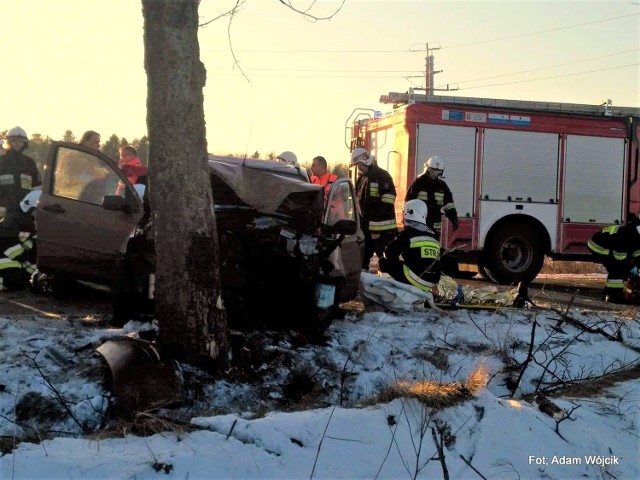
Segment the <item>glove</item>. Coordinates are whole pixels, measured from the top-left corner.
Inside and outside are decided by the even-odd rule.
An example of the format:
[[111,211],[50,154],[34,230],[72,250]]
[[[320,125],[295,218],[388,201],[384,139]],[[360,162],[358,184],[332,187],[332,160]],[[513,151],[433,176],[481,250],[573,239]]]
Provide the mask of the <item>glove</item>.
[[452,220],[452,225],[453,231],[457,231],[459,226],[459,225],[457,220],[453,221]]
[[637,267],[633,267],[630,271],[630,275],[633,276],[637,277],[640,274]]

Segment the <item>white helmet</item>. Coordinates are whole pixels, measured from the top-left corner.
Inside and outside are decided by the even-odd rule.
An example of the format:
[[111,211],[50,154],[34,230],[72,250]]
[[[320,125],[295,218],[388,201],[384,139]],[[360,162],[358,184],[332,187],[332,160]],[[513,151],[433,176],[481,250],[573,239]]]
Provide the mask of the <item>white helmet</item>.
[[427,221],[428,209],[426,203],[422,200],[418,199],[414,199],[406,202],[404,206],[404,219],[405,223],[410,222],[414,222],[427,226]]
[[297,166],[297,157],[293,152],[289,151],[285,151],[278,155],[277,160],[288,165],[295,166]]
[[7,138],[18,137],[25,139],[23,140],[28,140],[27,134],[25,130],[18,126],[11,128],[7,133]]
[[374,158],[365,148],[359,147],[354,149],[351,155],[351,165],[352,167],[360,163],[366,166],[372,165],[374,161]]
[[20,203],[21,210],[25,213],[30,213],[37,208],[38,203],[42,192],[40,189],[34,189],[27,194]]
[[426,162],[424,166],[424,172],[422,173],[426,173],[429,169],[435,169],[440,170],[443,174],[445,169],[443,157],[438,156],[434,156],[429,158]]

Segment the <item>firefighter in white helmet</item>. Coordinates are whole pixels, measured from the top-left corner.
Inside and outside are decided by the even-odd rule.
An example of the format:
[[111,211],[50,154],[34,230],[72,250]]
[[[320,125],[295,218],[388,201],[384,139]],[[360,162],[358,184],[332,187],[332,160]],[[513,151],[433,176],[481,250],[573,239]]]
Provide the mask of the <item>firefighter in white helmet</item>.
[[451,222],[454,231],[458,229],[458,218],[456,208],[451,191],[446,182],[441,177],[444,172],[445,166],[443,157],[433,156],[428,159],[425,164],[423,174],[419,176],[413,181],[408,190],[405,201],[408,201],[416,198],[425,201],[429,210],[428,225],[432,228],[438,239],[440,238],[442,223],[442,211]]
[[0,222],[0,289],[15,290],[20,290],[28,287],[30,278],[36,269],[36,233],[35,214],[38,202],[42,191],[38,188],[30,192],[19,202],[19,206],[10,210]]
[[277,162],[278,161],[284,163],[291,166],[295,167],[299,166],[297,159],[297,157],[293,152],[289,151],[285,151],[276,157]]
[[441,274],[440,255],[440,244],[427,224],[428,210],[426,203],[422,200],[414,199],[404,203],[404,229],[392,241],[388,243],[379,262],[380,271],[387,273],[396,281],[414,286],[429,295],[429,304],[433,305],[432,289],[439,282]]
[[357,168],[360,174],[355,182],[356,194],[362,219],[362,229],[365,236],[365,248],[362,269],[368,271],[370,261],[374,253],[381,258],[385,246],[393,239],[397,232],[397,225],[394,205],[396,197],[396,190],[392,179],[388,172],[376,165],[373,156],[364,148],[360,147],[353,150],[351,157],[351,167]]
[[19,203],[32,188],[41,185],[41,177],[34,160],[22,152],[28,148],[28,140],[26,132],[20,127],[14,127],[7,132],[5,144],[6,152],[0,158],[0,219],[7,215],[8,211],[17,207]]
[[309,176],[305,168],[302,168],[298,162],[297,157],[294,152],[288,151],[284,151],[276,157],[276,160],[287,165],[297,169],[299,173],[305,177],[309,183]]

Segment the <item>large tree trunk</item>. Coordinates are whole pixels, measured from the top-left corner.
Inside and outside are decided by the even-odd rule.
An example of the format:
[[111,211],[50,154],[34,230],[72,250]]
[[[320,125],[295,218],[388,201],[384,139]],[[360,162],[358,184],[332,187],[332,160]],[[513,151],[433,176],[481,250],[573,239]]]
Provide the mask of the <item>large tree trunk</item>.
[[203,98],[206,71],[199,58],[198,27],[198,0],[143,0],[145,64],[148,85],[147,122],[150,144],[149,159],[149,193],[156,234],[156,314],[160,327],[159,341],[181,360],[207,368],[224,367],[228,360],[228,345],[226,317],[222,305],[218,246],[207,160]]

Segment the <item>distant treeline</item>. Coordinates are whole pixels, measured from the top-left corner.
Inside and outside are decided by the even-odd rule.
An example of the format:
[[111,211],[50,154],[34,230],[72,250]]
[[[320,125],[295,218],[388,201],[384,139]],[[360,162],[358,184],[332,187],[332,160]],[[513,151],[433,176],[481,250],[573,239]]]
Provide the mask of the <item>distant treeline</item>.
[[[113,134],[105,141],[105,136],[102,136],[102,143],[101,152],[112,159],[117,162],[119,158],[118,150],[121,146],[129,144],[135,147],[138,153],[138,156],[144,165],[148,165],[149,145],[148,139],[145,135],[139,139],[137,138],[130,141],[124,137],[120,138],[117,134]],[[54,141],[62,141],[66,142],[77,143],[82,133],[78,137],[70,130],[66,130],[61,139],[53,139],[49,136],[43,137],[40,133],[32,134],[29,140],[29,145],[28,149],[25,153],[34,159],[41,172],[45,161],[50,144]],[[348,177],[348,164],[338,164],[333,166],[332,173],[340,177]],[[257,151],[251,155],[251,158],[258,159],[264,158],[270,160],[275,160],[276,154],[271,152],[262,157],[260,153]],[[0,131],[0,139],[6,138],[7,130]],[[244,157],[244,154],[228,154],[229,156]],[[301,164],[308,170],[311,162]]]
[[[24,153],[34,159],[41,172],[50,146],[53,141],[61,141],[74,143],[78,143],[79,139],[71,130],[66,130],[62,138],[58,139],[53,139],[49,136],[43,137],[40,133],[32,134],[29,140],[28,148]],[[144,165],[148,164],[149,143],[146,135],[139,139],[128,140],[124,137],[120,138],[113,133],[106,141],[103,135],[102,140],[103,144],[100,151],[117,162],[119,158],[118,150],[121,146],[129,144],[133,145],[137,150],[139,158]],[[0,138],[6,138],[7,129],[0,133]]]

